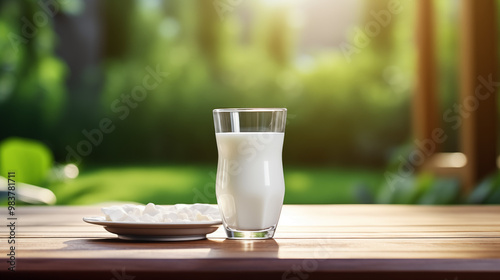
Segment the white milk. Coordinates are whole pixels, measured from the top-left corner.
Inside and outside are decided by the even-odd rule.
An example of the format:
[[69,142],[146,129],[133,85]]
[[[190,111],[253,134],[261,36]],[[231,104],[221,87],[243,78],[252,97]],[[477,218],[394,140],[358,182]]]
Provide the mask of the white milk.
[[268,132],[242,132],[240,133],[216,133],[216,137],[219,156],[217,174],[216,189],[218,205],[226,225],[237,230],[262,230],[277,224],[282,207],[285,189],[282,165],[282,152],[284,133]]

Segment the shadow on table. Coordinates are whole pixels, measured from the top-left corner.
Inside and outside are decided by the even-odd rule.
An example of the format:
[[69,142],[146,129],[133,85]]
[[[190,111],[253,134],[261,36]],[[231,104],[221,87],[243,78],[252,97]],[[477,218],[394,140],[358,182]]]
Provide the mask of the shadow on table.
[[129,241],[116,238],[107,238],[103,239],[75,239],[64,242],[66,246],[65,250],[139,250],[143,249],[154,250],[162,250],[166,249],[171,250],[194,249],[209,249],[208,255],[212,257],[249,257],[249,253],[253,257],[277,257],[279,249],[279,245],[274,239],[260,240],[240,240],[218,239],[208,239],[193,241],[156,242]]
[[105,238],[101,239],[75,239],[64,242],[67,247],[66,249],[73,250],[124,250],[147,249],[151,250],[158,249],[174,249],[197,248],[210,248],[217,245],[218,242],[208,239],[193,241],[183,241],[161,242],[135,241],[131,241],[114,238]]

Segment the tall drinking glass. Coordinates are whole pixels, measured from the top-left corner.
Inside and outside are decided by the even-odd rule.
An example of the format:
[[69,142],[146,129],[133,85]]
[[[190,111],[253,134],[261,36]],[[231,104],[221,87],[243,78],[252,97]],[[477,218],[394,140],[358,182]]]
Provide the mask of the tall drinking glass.
[[287,108],[236,108],[234,109],[215,109],[213,112],[218,152],[218,163],[216,185],[216,195],[223,222],[228,238],[233,239],[265,239],[273,237],[279,218],[283,202],[285,188],[282,164],[282,154]]

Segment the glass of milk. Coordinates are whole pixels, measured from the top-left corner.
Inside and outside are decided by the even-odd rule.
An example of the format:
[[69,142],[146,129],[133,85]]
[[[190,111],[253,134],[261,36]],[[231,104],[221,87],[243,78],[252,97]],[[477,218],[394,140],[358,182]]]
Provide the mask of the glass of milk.
[[218,163],[216,183],[216,195],[223,222],[228,238],[233,239],[265,239],[273,237],[279,218],[283,202],[285,188],[282,164],[282,152],[287,112],[287,108],[236,108],[232,109],[213,109],[218,155]]

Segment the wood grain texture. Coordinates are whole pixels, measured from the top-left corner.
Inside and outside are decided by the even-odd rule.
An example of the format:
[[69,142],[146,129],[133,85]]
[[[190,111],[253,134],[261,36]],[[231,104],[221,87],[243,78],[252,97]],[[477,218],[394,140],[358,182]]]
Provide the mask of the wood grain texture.
[[[16,253],[18,257],[17,275],[24,278],[36,277],[40,279],[57,277],[77,279],[100,278],[105,279],[118,278],[112,273],[121,273],[124,269],[127,275],[145,279],[159,277],[202,277],[206,279],[225,279],[238,272],[238,279],[264,278],[281,279],[362,279],[488,279],[500,279],[500,206],[413,206],[391,205],[285,205],[275,238],[270,240],[252,241],[227,240],[221,227],[206,240],[183,242],[160,242],[156,243],[121,241],[101,227],[84,223],[82,217],[101,215],[98,207],[25,207],[18,210]],[[2,228],[1,248],[8,244]],[[2,256],[3,270],[0,275],[7,274],[4,253]]]

